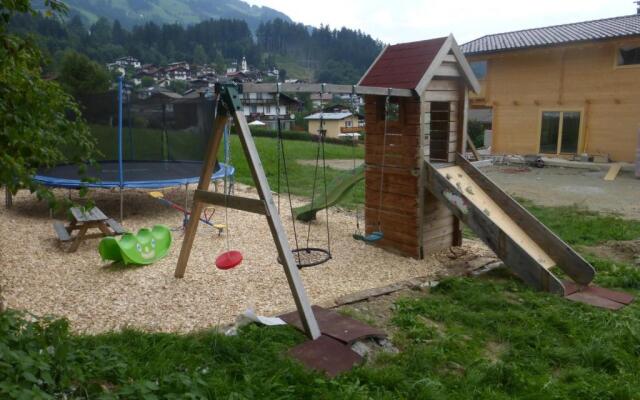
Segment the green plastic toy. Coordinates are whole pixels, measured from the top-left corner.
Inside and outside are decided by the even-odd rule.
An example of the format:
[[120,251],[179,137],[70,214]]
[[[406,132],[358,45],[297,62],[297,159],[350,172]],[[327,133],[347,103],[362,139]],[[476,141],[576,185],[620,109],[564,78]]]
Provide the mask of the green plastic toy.
[[99,252],[103,260],[110,260],[116,262],[121,262],[126,264],[148,265],[163,258],[168,252],[172,240],[171,233],[168,227],[161,225],[156,225],[151,230],[144,228],[139,230],[137,235],[125,233],[119,241],[113,237],[106,237],[102,239],[99,245]]

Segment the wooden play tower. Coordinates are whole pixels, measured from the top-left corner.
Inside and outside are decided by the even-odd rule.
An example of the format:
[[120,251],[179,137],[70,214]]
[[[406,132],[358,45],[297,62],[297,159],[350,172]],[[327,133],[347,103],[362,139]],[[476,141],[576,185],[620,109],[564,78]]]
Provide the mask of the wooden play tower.
[[[461,230],[459,221],[448,208],[425,189],[426,177],[425,161],[436,163],[454,162],[456,153],[466,152],[468,95],[469,90],[479,91],[479,84],[453,36],[390,46],[385,48],[360,81],[358,85],[409,89],[414,92],[414,97],[390,97],[390,105],[385,107],[386,98],[381,96],[365,96],[366,141],[365,151],[366,173],[365,220],[368,233],[377,230],[384,231],[384,238],[375,244],[385,249],[418,259],[424,256],[461,243]],[[385,125],[385,109],[390,109]],[[383,174],[383,184],[379,183]]]

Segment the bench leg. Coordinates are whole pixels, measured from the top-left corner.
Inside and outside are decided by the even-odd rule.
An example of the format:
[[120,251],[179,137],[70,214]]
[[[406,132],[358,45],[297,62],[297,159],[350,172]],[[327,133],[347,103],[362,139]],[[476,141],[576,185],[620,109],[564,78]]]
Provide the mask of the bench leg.
[[84,239],[86,233],[88,229],[88,226],[83,225],[80,229],[76,237],[73,241],[69,249],[69,252],[73,252],[77,251],[78,248],[81,243]]
[[109,226],[105,223],[102,222],[97,225],[97,226],[100,231],[105,235],[103,236],[115,236],[115,231],[112,231]]

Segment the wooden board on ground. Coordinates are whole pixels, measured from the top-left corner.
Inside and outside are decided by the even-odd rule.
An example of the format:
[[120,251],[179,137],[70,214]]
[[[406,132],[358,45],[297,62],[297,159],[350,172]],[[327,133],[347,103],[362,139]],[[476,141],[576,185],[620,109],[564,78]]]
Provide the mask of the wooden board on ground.
[[604,178],[605,181],[611,181],[615,180],[623,164],[619,163],[615,163],[613,164],[612,164],[608,172]]

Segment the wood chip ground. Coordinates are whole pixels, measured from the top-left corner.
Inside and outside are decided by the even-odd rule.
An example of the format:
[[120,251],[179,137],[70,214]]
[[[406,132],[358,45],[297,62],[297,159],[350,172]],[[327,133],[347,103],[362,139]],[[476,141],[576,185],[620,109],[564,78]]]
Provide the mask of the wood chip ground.
[[[251,306],[261,315],[273,315],[295,309],[282,268],[276,261],[276,250],[264,217],[228,209],[229,230],[232,248],[242,251],[245,259],[242,265],[231,271],[218,271],[214,266],[215,257],[225,249],[225,236],[218,236],[215,229],[201,224],[185,277],[181,279],[174,278],[173,273],[182,241],[182,232],[173,232],[173,244],[167,257],[153,265],[120,267],[102,261],[97,251],[98,239],[86,240],[75,253],[65,253],[55,235],[47,206],[25,191],[21,191],[15,199],[11,210],[0,205],[0,284],[8,307],[25,310],[38,315],[53,315],[68,318],[74,332],[97,333],[130,327],[148,331],[187,332],[233,322],[236,316]],[[321,266],[302,270],[302,277],[312,304],[330,305],[341,296],[417,277],[440,277],[448,271],[436,257],[417,260],[401,257],[353,240],[351,236],[355,225],[353,214],[332,208],[330,214],[333,260]],[[143,191],[130,190],[125,192],[125,228],[131,231],[161,223],[175,228],[181,224],[182,214],[164,206]],[[117,191],[99,190],[92,193],[95,202],[108,216],[117,218],[119,214],[119,196]],[[324,213],[318,213],[319,221],[313,223],[311,245],[324,246],[326,236]],[[183,188],[164,190],[165,197],[182,204],[186,195]],[[254,189],[238,185],[236,195],[255,196]],[[219,206],[212,220],[224,223],[224,209]],[[284,217],[284,223],[294,246],[291,219]],[[298,223],[298,232],[306,233],[306,225]],[[56,189],[59,196],[76,193]],[[282,198],[283,211],[287,209],[286,200]],[[296,205],[303,203],[297,198]]]

